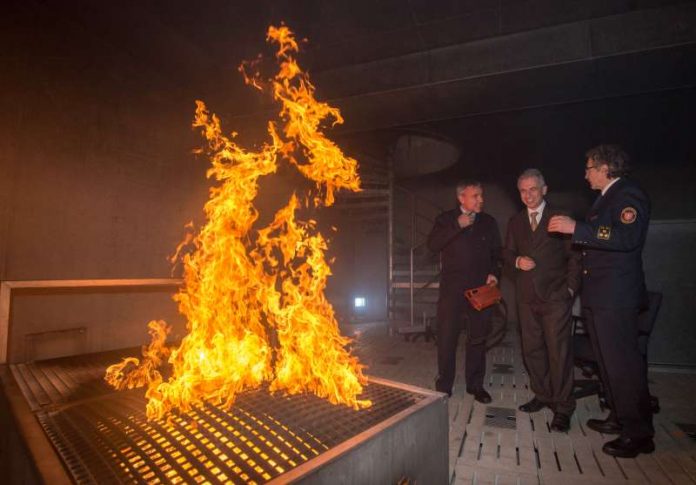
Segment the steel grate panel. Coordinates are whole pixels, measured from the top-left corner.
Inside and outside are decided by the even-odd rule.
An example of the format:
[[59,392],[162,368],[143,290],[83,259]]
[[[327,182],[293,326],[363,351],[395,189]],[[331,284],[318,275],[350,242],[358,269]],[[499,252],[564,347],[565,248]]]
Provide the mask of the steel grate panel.
[[40,361],[16,364],[11,365],[11,370],[29,404],[31,409],[35,411],[42,408],[53,407],[85,399],[90,399],[100,395],[110,394],[116,392],[103,380],[105,368],[109,365],[119,361],[124,357],[138,354],[140,349],[122,349],[122,350]]
[[233,408],[227,411],[213,405],[202,405],[188,413],[163,420],[148,422],[145,416],[145,398],[142,390],[127,391],[80,402],[60,408],[38,411],[37,417],[76,483],[198,483],[203,482],[264,483],[315,457],[334,446],[347,440],[418,402],[423,396],[403,389],[370,382],[362,396],[373,401],[373,407],[358,411],[342,406],[335,406],[312,395],[280,396],[261,390],[240,395]]

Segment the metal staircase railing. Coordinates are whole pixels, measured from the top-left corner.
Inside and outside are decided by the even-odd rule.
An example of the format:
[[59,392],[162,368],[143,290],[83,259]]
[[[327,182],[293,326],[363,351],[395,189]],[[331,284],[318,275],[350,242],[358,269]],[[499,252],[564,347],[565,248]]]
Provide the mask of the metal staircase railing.
[[[397,203],[395,199],[398,194],[406,197],[408,210],[406,214],[408,222],[408,241],[405,245],[408,251],[408,293],[409,301],[408,322],[410,327],[415,327],[415,299],[418,294],[435,287],[434,283],[439,279],[439,261],[437,265],[429,264],[431,270],[436,267],[426,282],[418,286],[415,276],[418,270],[416,266],[416,256],[419,251],[425,248],[426,239],[434,222],[434,218],[442,211],[440,207],[419,196],[414,192],[406,188],[394,184],[392,176],[390,186],[391,196],[390,200],[389,235],[389,307],[390,321],[396,321],[395,314],[396,289],[404,287],[395,281],[395,270],[396,266],[394,257],[396,246],[395,224],[397,224]],[[399,215],[404,215],[403,211]]]
[[[428,305],[419,300],[419,295],[426,295],[428,291],[436,288],[440,270],[439,261],[422,262],[427,258],[426,242],[435,218],[443,209],[412,191],[395,183],[393,166],[391,160],[387,164],[373,158],[362,154],[356,157],[361,160],[361,177],[363,181],[364,191],[357,193],[342,193],[337,195],[337,207],[364,223],[371,222],[375,224],[387,223],[388,272],[387,279],[387,306],[388,318],[392,324],[400,322],[411,327],[416,327],[416,310],[418,303]],[[404,304],[406,295],[401,292],[408,288],[407,313],[406,319],[400,303]],[[425,276],[425,281],[417,281],[420,276]]]

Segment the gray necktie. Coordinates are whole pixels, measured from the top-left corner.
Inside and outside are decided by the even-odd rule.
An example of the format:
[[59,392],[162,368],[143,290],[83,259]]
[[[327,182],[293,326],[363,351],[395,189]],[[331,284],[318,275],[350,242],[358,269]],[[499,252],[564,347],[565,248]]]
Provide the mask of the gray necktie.
[[530,221],[532,231],[535,231],[538,226],[537,215],[538,217],[538,212],[534,211],[530,213],[531,223]]

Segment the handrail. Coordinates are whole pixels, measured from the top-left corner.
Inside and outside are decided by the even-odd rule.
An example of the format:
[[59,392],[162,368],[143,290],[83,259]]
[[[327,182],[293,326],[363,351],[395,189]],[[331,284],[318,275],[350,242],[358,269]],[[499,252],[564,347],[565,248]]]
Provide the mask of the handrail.
[[88,279],[66,280],[17,280],[0,282],[0,364],[5,364],[7,361],[9,341],[11,294],[13,289],[57,289],[80,288],[108,288],[129,287],[178,286],[184,281],[180,278],[147,278],[143,279]]
[[441,271],[436,274],[436,275],[421,286],[415,291],[415,295],[430,287],[431,285],[439,280],[441,275]]
[[[393,193],[399,191],[406,194],[410,199],[410,212],[407,217],[410,222],[410,244],[408,244],[409,254],[409,301],[410,325],[415,326],[415,301],[414,297],[416,293],[414,286],[415,262],[415,252],[427,244],[427,237],[416,243],[416,238],[426,234],[416,228],[418,221],[432,221],[433,219],[424,214],[421,210],[418,210],[418,204],[424,204],[434,210],[431,212],[439,214],[444,211],[442,208],[428,200],[420,196],[413,191],[402,186],[395,184],[392,177],[391,182],[392,193],[390,207],[390,227],[389,234],[390,256],[389,266],[390,268],[390,289],[393,282],[393,260],[392,256],[394,240],[393,225],[393,221],[395,214],[393,208]],[[433,284],[435,280],[439,277],[439,272],[436,277],[426,283],[423,287],[418,289],[419,292]]]
[[[410,325],[415,326],[415,305],[414,300],[415,296],[414,281],[414,275],[415,271],[414,264],[414,257],[416,249],[424,245],[428,241],[423,241],[417,246],[410,247],[409,258],[409,279],[410,283],[409,286],[410,308]],[[418,289],[419,292],[430,286],[436,279],[439,279],[440,273],[439,271],[435,278],[429,281],[424,285]]]

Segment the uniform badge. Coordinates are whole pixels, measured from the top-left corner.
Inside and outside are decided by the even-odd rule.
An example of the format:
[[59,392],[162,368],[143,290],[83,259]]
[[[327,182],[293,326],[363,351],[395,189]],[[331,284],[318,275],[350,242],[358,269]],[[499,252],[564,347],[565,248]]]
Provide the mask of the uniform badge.
[[597,233],[597,238],[603,240],[609,240],[610,238],[611,229],[610,226],[599,226]]
[[637,218],[637,212],[635,208],[631,207],[627,207],[622,210],[620,215],[620,219],[622,223],[626,224],[630,224],[634,222]]

